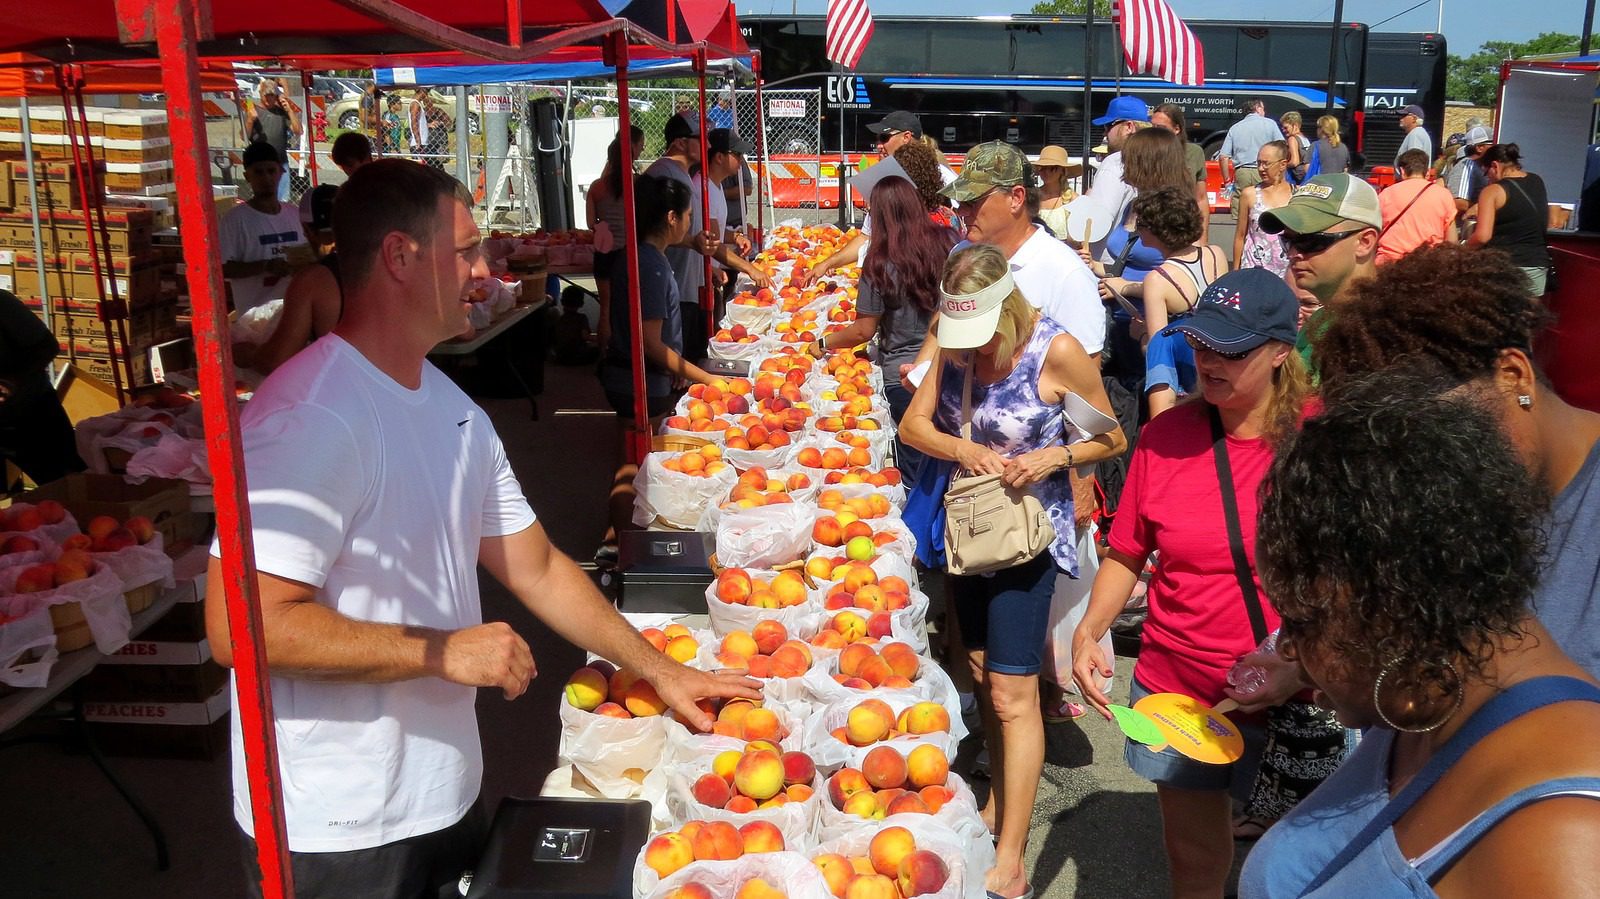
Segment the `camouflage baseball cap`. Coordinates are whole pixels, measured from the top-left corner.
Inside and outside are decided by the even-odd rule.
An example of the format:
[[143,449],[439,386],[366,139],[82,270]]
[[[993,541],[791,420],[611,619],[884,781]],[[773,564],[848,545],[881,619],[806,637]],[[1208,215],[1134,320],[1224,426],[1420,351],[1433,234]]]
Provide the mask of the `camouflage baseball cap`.
[[1024,183],[1028,162],[1026,156],[1014,146],[999,140],[978,145],[968,152],[957,179],[944,187],[940,193],[958,202],[971,202],[996,187],[1011,187]]

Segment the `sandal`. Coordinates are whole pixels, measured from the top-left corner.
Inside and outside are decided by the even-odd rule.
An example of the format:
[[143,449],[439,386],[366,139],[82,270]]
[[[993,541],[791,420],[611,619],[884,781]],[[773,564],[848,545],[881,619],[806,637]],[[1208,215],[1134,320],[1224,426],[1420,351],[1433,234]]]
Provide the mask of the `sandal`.
[[1043,711],[1043,720],[1047,723],[1057,724],[1076,720],[1087,714],[1084,705],[1063,698],[1060,702],[1046,707]]
[[1242,815],[1235,818],[1233,822],[1232,835],[1235,840],[1258,840],[1276,821],[1252,815]]

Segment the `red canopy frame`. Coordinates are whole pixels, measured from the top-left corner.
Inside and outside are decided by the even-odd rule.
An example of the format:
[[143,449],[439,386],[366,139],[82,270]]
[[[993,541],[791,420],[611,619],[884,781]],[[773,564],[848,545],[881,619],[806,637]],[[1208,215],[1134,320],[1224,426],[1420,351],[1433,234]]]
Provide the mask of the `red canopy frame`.
[[[700,82],[702,153],[705,139],[704,76],[707,55],[746,53],[731,5],[713,17],[706,13],[718,0],[680,0],[691,34],[703,28],[697,42],[677,45],[622,19],[610,18],[597,0],[546,0],[526,8],[517,0],[413,0],[409,7],[392,0],[279,0],[275,4],[213,4],[208,0],[82,0],[69,4],[38,4],[13,10],[0,52],[30,51],[50,66],[64,103],[86,124],[83,93],[92,92],[90,72],[102,79],[122,69],[87,69],[77,63],[97,62],[132,68],[159,65],[161,91],[166,95],[186,271],[193,308],[192,324],[217,514],[222,576],[262,891],[266,899],[294,896],[245,478],[219,242],[201,93],[216,70],[200,60],[263,59],[300,62],[299,68],[397,64],[412,57],[422,64],[440,64],[452,58],[509,62],[528,61],[575,44],[594,43],[618,72],[623,158],[631,158],[627,66],[630,54],[694,56]],[[631,456],[640,460],[649,448],[633,182],[623,179],[636,411]],[[84,213],[99,283],[101,250],[107,246],[103,208]],[[86,129],[81,153],[74,140],[73,161],[80,178],[94,163]],[[545,29],[539,38],[526,41],[527,28]],[[11,67],[38,64],[20,57]]]

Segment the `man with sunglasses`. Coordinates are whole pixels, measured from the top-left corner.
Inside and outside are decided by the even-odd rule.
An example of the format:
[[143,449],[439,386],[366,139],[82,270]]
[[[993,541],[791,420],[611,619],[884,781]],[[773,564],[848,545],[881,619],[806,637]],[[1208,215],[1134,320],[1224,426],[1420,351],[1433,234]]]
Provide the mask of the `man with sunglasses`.
[[1288,277],[1298,290],[1311,294],[1321,305],[1302,325],[1296,348],[1310,365],[1312,344],[1327,326],[1330,312],[1357,284],[1375,277],[1378,245],[1384,223],[1377,193],[1366,181],[1345,173],[1318,175],[1295,189],[1288,204],[1261,214],[1260,225],[1264,232],[1278,235],[1283,242],[1289,261]]

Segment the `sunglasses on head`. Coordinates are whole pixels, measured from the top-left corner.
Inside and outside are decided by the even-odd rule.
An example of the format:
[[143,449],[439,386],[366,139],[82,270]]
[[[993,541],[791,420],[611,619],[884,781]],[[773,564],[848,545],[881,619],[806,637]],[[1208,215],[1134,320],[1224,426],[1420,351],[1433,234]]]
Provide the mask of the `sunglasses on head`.
[[1338,243],[1367,229],[1363,228],[1339,232],[1317,232],[1302,234],[1297,234],[1286,231],[1280,233],[1279,238],[1288,250],[1303,256],[1309,256],[1319,254]]
[[1212,354],[1229,361],[1239,361],[1247,357],[1254,349],[1241,351],[1227,352],[1216,349],[1201,341],[1186,332],[1184,336],[1191,349],[1198,351],[1202,351]]

